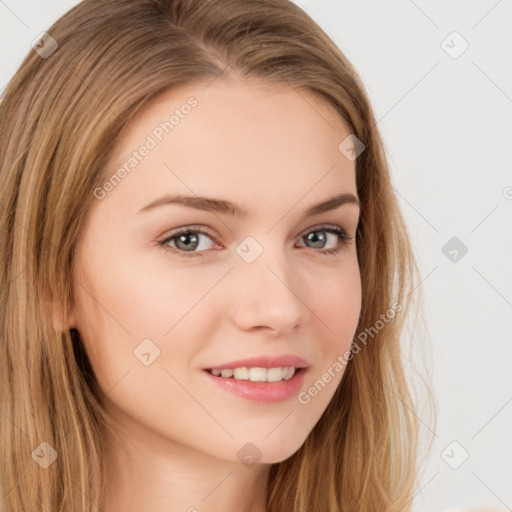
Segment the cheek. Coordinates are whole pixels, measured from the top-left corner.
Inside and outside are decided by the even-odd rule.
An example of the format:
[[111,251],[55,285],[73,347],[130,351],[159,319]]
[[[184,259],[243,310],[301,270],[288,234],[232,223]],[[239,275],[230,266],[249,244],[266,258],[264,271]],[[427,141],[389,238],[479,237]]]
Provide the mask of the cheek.
[[145,264],[144,261],[125,258],[108,267],[103,266],[99,272],[89,273],[93,276],[94,296],[102,307],[102,314],[110,317],[111,322],[117,323],[125,337],[128,333],[134,339],[149,337],[159,338],[164,335],[193,309],[218,278],[218,272],[213,275],[197,268],[192,271],[188,268],[169,268],[158,265]]
[[314,328],[317,334],[318,351],[319,361],[311,370],[304,387],[304,392],[298,398],[299,404],[309,410],[312,417],[319,417],[323,412],[334,394],[342,379],[348,362],[347,355],[355,335],[361,311],[361,281],[359,269],[356,260],[354,264],[348,264],[343,268],[344,272],[335,277],[331,275],[329,279],[324,279],[324,286],[315,288],[315,292],[310,294],[308,303],[313,305]]
[[313,310],[318,316],[317,320],[323,333],[327,349],[331,351],[345,350],[349,347],[356,330],[361,310],[361,303],[362,297],[360,272],[356,261],[350,260],[339,275],[331,275],[324,279],[322,288],[316,287],[314,292],[311,286],[308,303],[312,304]]
[[197,354],[208,342],[214,334],[225,310],[225,301],[211,299],[223,295],[223,287],[219,280],[225,271],[219,268],[211,269],[201,268],[199,265],[193,268],[187,267],[160,267],[156,269],[151,266],[141,268],[138,273],[120,277],[119,289],[123,291],[121,300],[126,311],[124,316],[129,324],[134,346],[146,338],[152,340],[161,352],[159,357],[155,362],[155,366],[171,369],[177,375],[184,375]]
[[140,262],[113,258],[115,265],[97,265],[98,258],[91,256],[88,261],[87,271],[78,278],[82,285],[77,288],[77,308],[78,312],[77,327],[81,335],[94,370],[103,388],[108,390],[127,371],[140,370],[142,354],[150,353],[151,366],[175,368],[179,366],[184,368],[197,350],[203,323],[208,323],[208,319],[219,318],[222,301],[218,301],[214,304],[208,300],[202,300],[219,278],[219,272],[208,272],[197,267],[191,272],[190,268],[173,268],[172,273],[158,265],[144,265]]

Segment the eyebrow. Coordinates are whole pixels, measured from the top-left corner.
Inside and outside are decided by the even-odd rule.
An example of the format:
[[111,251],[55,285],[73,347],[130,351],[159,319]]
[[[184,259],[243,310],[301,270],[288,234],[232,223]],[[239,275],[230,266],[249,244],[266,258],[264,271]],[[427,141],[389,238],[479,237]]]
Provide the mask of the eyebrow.
[[[200,210],[214,213],[227,214],[234,217],[247,217],[251,212],[243,206],[228,200],[207,197],[178,195],[165,195],[143,207],[138,213],[145,213],[161,206],[177,204]],[[351,193],[343,193],[311,206],[305,212],[305,216],[311,216],[320,214],[337,208],[346,204],[354,204],[360,206],[358,198]]]

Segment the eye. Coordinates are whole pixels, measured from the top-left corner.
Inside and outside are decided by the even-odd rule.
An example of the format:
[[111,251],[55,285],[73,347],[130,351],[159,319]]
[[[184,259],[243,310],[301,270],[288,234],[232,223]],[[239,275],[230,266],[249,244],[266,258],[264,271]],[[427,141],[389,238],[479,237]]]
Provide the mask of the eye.
[[[337,226],[321,226],[317,228],[309,231],[300,238],[307,242],[314,244],[313,248],[318,248],[320,253],[325,254],[333,254],[338,252],[345,246],[349,244],[354,237],[349,237],[343,229]],[[335,244],[334,247],[325,249],[324,247],[327,242],[329,237],[326,233],[331,235],[332,239],[338,239],[338,243],[336,245],[336,240],[333,240]]]
[[[163,240],[157,243],[165,250],[184,257],[189,257],[204,256],[203,252],[215,246],[217,242],[216,238],[211,229],[202,227],[190,226],[173,231]],[[321,226],[317,228],[309,231],[300,237],[308,243],[313,244],[311,247],[318,250],[321,254],[333,254],[338,252],[345,246],[349,244],[354,237],[349,237],[343,229],[338,226]],[[325,244],[329,241],[329,235],[331,235],[334,246],[329,248],[324,248]],[[208,248],[208,242],[202,243],[202,237],[209,240],[214,243]],[[337,237],[338,243],[335,242]]]
[[[204,244],[201,244],[201,238],[204,237],[214,241],[213,234],[209,228],[198,228],[191,226],[192,227],[182,228],[176,231],[159,243],[164,249],[185,257],[204,256],[197,249],[205,250],[209,248],[204,246]],[[171,243],[175,245],[168,245]]]

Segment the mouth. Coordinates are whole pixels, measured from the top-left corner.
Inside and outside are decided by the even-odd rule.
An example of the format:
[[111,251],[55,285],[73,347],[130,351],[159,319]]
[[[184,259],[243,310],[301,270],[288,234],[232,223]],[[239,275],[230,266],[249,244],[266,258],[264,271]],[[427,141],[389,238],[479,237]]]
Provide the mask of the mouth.
[[210,382],[222,392],[226,392],[250,401],[268,404],[285,401],[291,399],[298,394],[304,385],[307,367],[282,367],[242,367],[238,366],[233,368],[212,368],[202,370],[206,380]]

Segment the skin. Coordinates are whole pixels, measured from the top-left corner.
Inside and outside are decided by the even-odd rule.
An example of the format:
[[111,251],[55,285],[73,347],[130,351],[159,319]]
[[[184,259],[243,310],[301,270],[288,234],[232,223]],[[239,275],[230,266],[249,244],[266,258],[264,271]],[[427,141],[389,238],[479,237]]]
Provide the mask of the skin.
[[[308,207],[342,193],[357,194],[354,164],[337,149],[350,132],[336,110],[308,92],[233,79],[175,89],[152,102],[136,118],[114,147],[109,165],[110,177],[168,116],[194,95],[199,104],[112,190],[92,205],[81,234],[75,265],[76,305],[67,325],[77,327],[105,397],[105,405],[116,424],[116,438],[107,433],[109,478],[108,512],[265,511],[269,466],[288,458],[299,449],[327,407],[344,374],[342,370],[305,406],[294,397],[277,403],[256,403],[220,389],[206,378],[203,369],[226,361],[261,355],[295,354],[310,361],[302,391],[307,389],[350,348],[361,310],[361,282],[354,238],[345,245],[336,235],[323,231],[324,224],[342,227],[351,238],[356,234],[360,207],[353,203],[307,218],[304,213]],[[253,213],[241,219],[174,204],[139,213],[139,209],[169,192],[228,199],[240,203]],[[188,257],[169,252],[159,245],[174,229],[194,225],[212,228],[213,236],[199,234],[200,246],[168,242],[173,247],[190,247],[204,256]],[[160,349],[160,356],[146,367],[133,352],[147,337]],[[235,250],[250,235],[264,250],[250,265]],[[257,447],[262,456],[254,465],[244,465],[236,454],[248,441]],[[323,246],[303,238],[311,231],[327,237]],[[336,255],[319,253],[321,249],[340,246]]]

